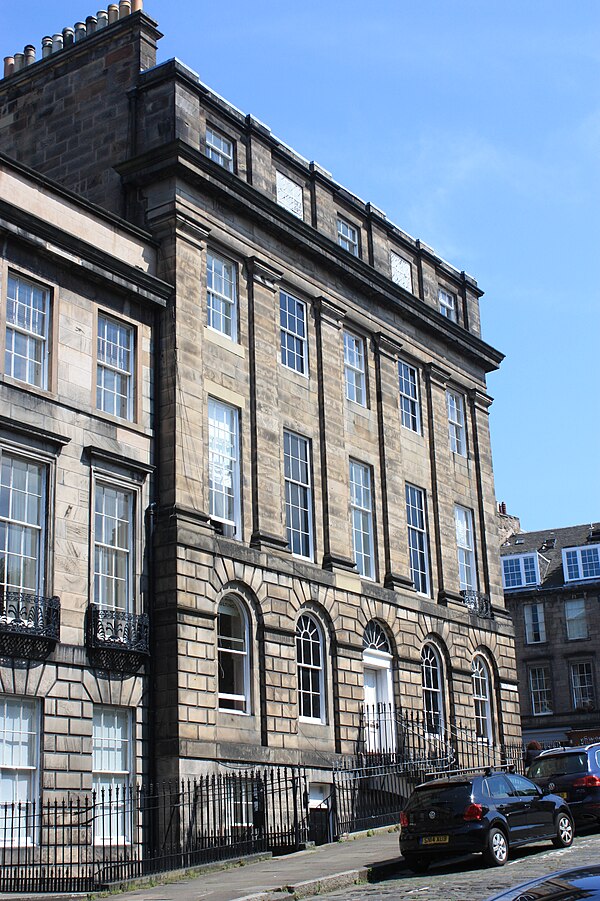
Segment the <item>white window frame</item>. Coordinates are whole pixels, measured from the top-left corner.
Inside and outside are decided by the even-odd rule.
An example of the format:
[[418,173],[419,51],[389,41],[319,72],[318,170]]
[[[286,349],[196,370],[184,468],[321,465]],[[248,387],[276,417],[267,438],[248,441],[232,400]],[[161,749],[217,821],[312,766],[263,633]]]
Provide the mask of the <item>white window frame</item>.
[[206,156],[213,161],[225,169],[230,172],[234,172],[234,143],[220,131],[207,124],[205,140]]
[[449,442],[451,451],[461,456],[467,457],[466,434],[465,409],[464,398],[462,394],[451,389],[447,389],[446,393],[449,433]]
[[472,510],[460,505],[455,505],[455,521],[457,550],[460,591],[477,591],[477,575],[475,549],[474,519]]
[[[298,619],[296,626],[296,653],[299,721],[326,724],[325,671],[325,647],[322,628],[316,619],[310,613],[302,612]],[[314,713],[316,701],[318,715],[306,715],[301,712],[307,707]],[[310,685],[303,687],[304,673]]]
[[390,252],[390,264],[391,280],[395,283],[411,293],[413,292],[412,271],[412,265],[407,259],[392,249]]
[[[133,769],[133,711],[128,708],[105,705],[93,705],[93,736],[92,784],[95,794],[94,845],[127,844],[131,842],[133,809],[129,801]],[[116,745],[117,741],[124,745],[125,768],[104,767],[101,758],[107,749],[114,752],[109,746]],[[117,739],[118,721],[124,728],[125,739]],[[97,723],[103,729],[113,730],[114,734],[97,734]],[[107,726],[105,717],[113,721]]]
[[440,652],[430,641],[423,645],[421,656],[421,666],[423,709],[426,734],[440,736],[445,732],[443,667]]
[[236,264],[209,250],[206,256],[206,287],[207,321],[208,328],[236,343],[238,336],[238,305],[237,268]]
[[[250,655],[251,651],[250,640],[251,633],[249,615],[244,604],[232,595],[228,595],[219,602],[217,621],[218,694],[218,706],[220,711],[238,715],[251,715],[251,697],[250,682],[251,666]],[[221,691],[221,675],[224,671],[222,661],[224,655],[242,660],[242,692],[234,693]],[[243,635],[241,639],[221,634],[220,628],[221,622],[221,610],[228,607],[233,607],[237,613],[241,622]]]
[[282,365],[288,369],[308,378],[307,310],[305,303],[282,289],[280,293],[280,358]]
[[[135,610],[135,554],[137,494],[134,489],[97,475],[93,482],[93,569],[94,587],[93,592],[94,602],[100,609],[121,611],[132,614]],[[105,512],[108,498],[107,491],[129,497],[129,518],[125,520],[117,514],[117,520],[126,524],[127,546],[121,545],[101,539],[115,533],[119,530],[110,528],[109,520],[116,518]],[[120,582],[124,582],[124,604],[111,602],[107,599],[111,593],[108,588],[112,581],[116,588]],[[120,556],[125,558],[125,579],[120,579],[116,572],[116,564]],[[103,570],[101,565],[104,558],[112,560],[111,575]],[[105,502],[99,508],[98,501],[101,494]],[[106,530],[98,527],[106,523]]]
[[350,401],[364,407],[366,406],[366,368],[365,345],[364,339],[348,331],[344,331],[343,335],[344,345],[344,365],[346,398]]
[[472,662],[472,677],[474,712],[475,731],[478,740],[491,743],[493,739],[492,694],[492,685],[490,669],[488,664],[481,654],[476,654]]
[[[572,698],[574,710],[591,710],[595,708],[596,696],[594,666],[592,660],[579,660],[575,661],[571,661],[569,667]],[[586,681],[582,682],[582,673],[580,668],[586,667]],[[584,693],[588,696],[584,698]]]
[[[134,420],[134,396],[136,353],[136,339],[135,328],[127,323],[112,316],[99,312],[97,321],[96,398],[96,408],[105,413],[129,421]],[[116,334],[109,340],[109,331],[110,327],[117,330]]]
[[350,504],[354,558],[358,571],[364,578],[372,580],[375,578],[375,568],[372,479],[371,468],[367,465],[351,458],[349,466]]
[[[33,814],[35,806],[39,799],[40,783],[39,779],[41,718],[40,702],[34,699],[2,694],[0,698],[0,779],[2,783],[2,799],[0,803],[0,846],[31,846],[38,841],[38,832]],[[23,721],[24,708],[30,711],[30,728],[26,727]],[[4,821],[4,803],[10,805]],[[8,728],[11,720],[16,728]],[[11,803],[15,805],[13,814],[10,807]],[[21,753],[25,749],[25,762]],[[21,813],[16,807],[21,804]],[[20,735],[19,743],[14,739]],[[7,792],[8,785],[12,789]]]
[[570,641],[587,639],[589,636],[589,631],[585,598],[571,598],[564,601],[564,610],[567,639]]
[[419,394],[419,381],[417,369],[403,360],[398,360],[398,366],[401,426],[416,433],[421,435],[421,414]]
[[[4,497],[2,507],[8,506],[8,516],[0,514],[0,523],[4,525],[5,544],[0,547],[0,557],[4,562],[4,577],[0,584],[0,592],[45,596],[45,566],[47,537],[48,465],[40,461],[0,447],[0,497]],[[8,581],[18,559],[19,581]],[[38,490],[30,490],[30,482],[37,469]],[[28,584],[27,572],[34,569],[34,584]],[[33,546],[30,556],[27,552],[28,536]],[[17,477],[17,467],[22,477]],[[25,483],[20,484],[24,475]],[[16,553],[17,543],[20,549]]]
[[241,478],[239,429],[240,415],[239,409],[213,397],[208,398],[208,464],[209,514],[212,519],[222,524],[225,535],[239,540],[242,536],[241,525]]
[[[562,549],[562,553],[564,576],[566,582],[579,581],[600,581],[600,544],[591,545],[567,548]],[[594,571],[586,573],[586,567],[589,571],[590,564]]]
[[[540,584],[539,557],[537,553],[530,553],[520,555],[506,555],[502,556],[502,572],[503,586],[505,590],[516,590]],[[533,569],[530,562],[533,561]],[[508,572],[509,567],[511,571]]]
[[541,665],[530,666],[528,672],[529,687],[531,708],[533,716],[545,716],[553,714],[553,705],[552,686],[550,668],[548,664],[539,664]]
[[338,216],[337,221],[337,237],[338,245],[355,257],[359,257],[359,233],[357,227],[343,218]]
[[[293,556],[312,561],[314,557],[314,543],[312,497],[311,451],[310,440],[290,430],[284,430],[284,471],[287,539]],[[299,517],[307,528],[296,528],[294,519],[298,520],[298,516],[294,516],[294,511],[299,511]],[[295,455],[291,453],[296,442],[299,453],[304,449],[304,455]],[[306,472],[306,478],[302,479],[302,467]]]
[[302,220],[304,219],[303,190],[302,185],[276,169],[276,196],[278,204],[292,214]]
[[410,574],[416,589],[419,594],[429,597],[431,592],[430,577],[429,544],[427,525],[426,497],[425,490],[406,482],[405,493],[409,562]]
[[453,322],[457,322],[457,315],[456,294],[455,294],[440,286],[438,289],[438,293],[439,311],[443,316]]
[[[6,375],[25,384],[44,390],[48,390],[51,304],[51,293],[49,288],[9,270],[7,281],[6,316],[5,351],[4,371]],[[19,361],[23,361],[26,370],[23,377],[14,373]],[[15,342],[24,343],[24,353],[16,353]],[[38,318],[42,319],[37,329],[34,320]],[[39,360],[35,361],[37,348]],[[41,310],[39,306],[37,300],[41,300]],[[41,298],[35,296],[39,291]],[[38,308],[34,311],[34,302]]]
[[525,642],[527,645],[546,642],[545,615],[544,605],[541,601],[529,604],[525,604],[523,608],[524,615],[525,635]]

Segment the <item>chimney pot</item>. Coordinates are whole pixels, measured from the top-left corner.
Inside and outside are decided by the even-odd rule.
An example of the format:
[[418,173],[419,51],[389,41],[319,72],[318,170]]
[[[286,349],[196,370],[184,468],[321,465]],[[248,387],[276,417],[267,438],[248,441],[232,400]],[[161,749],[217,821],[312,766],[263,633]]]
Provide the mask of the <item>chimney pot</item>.
[[52,37],[52,53],[60,52],[63,48],[63,37],[62,33],[55,33]]
[[52,54],[52,36],[46,36],[42,38],[42,58],[44,59],[48,57]]
[[131,9],[133,14],[134,13],[140,11],[143,9],[143,0],[132,0],[132,4]]
[[94,16],[88,16],[86,19],[86,31],[88,35],[95,33],[97,26],[97,18]]
[[108,12],[105,10],[99,10],[97,13],[97,30],[100,30],[108,25]]
[[25,66],[28,66],[36,62],[36,49],[34,45],[26,45],[24,49],[24,58]]
[[24,53],[14,53],[14,72],[18,72],[23,68],[24,64]]
[[119,0],[119,18],[125,18],[131,14],[131,0]]
[[73,45],[74,39],[74,29],[70,27],[66,27],[62,29],[63,43],[63,48],[67,48]]
[[74,28],[74,41],[78,42],[84,39],[87,35],[86,27],[85,23],[81,22],[76,22]]
[[112,24],[119,19],[119,8],[117,4],[110,4],[108,7],[108,23]]
[[14,69],[15,61],[13,56],[8,56],[4,58],[4,77],[7,77],[13,74]]

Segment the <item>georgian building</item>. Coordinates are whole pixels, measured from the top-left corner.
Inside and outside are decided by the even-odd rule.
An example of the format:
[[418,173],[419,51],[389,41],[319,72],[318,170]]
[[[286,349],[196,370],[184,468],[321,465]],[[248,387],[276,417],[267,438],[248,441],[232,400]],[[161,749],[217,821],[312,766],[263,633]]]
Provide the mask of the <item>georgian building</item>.
[[532,532],[514,532],[500,548],[506,604],[514,622],[523,734],[525,740],[534,739],[546,742],[558,741],[579,744],[600,740],[600,720],[598,696],[598,658],[596,643],[600,622],[598,607],[600,599],[600,527],[596,524]]
[[[11,341],[14,284],[25,298],[46,298],[48,383],[34,384],[8,349],[1,390],[12,406],[14,430],[37,448],[47,433],[46,532],[35,546],[48,580],[41,594],[61,598],[61,634],[43,665],[49,674],[63,659],[77,703],[61,709],[86,750],[87,783],[110,731],[114,775],[164,778],[190,777],[225,764],[304,764],[318,798],[338,757],[382,746],[379,729],[363,733],[364,709],[424,712],[430,733],[443,734],[468,719],[483,742],[520,737],[513,631],[504,603],[498,560],[486,377],[503,359],[480,335],[478,284],[335,181],[329,172],[286,147],[261,121],[232,107],[177,59],[156,64],[157,23],[125,2],[79,26],[73,43],[68,29],[43,42],[43,58],[9,59],[0,89],[0,131],[3,153],[66,188],[70,214],[62,227],[85,244],[49,265],[44,252],[3,260],[2,340]],[[49,785],[72,744],[49,741],[58,713],[50,683],[25,677],[19,660],[5,656],[0,667],[2,702],[16,712],[9,729],[31,733],[38,771]],[[85,623],[90,604],[94,614],[116,610],[149,617],[150,654],[126,680],[110,659],[96,660],[86,652]],[[23,568],[4,578],[4,591],[28,594],[33,588]],[[110,256],[115,272],[103,280],[99,271]],[[113,240],[107,248],[93,230],[109,231]]]

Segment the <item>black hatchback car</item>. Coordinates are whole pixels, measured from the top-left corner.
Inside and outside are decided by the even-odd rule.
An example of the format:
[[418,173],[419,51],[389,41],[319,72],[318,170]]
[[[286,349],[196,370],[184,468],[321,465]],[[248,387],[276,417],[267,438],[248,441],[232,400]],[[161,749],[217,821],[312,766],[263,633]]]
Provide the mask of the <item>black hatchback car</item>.
[[585,746],[569,748],[556,748],[541,752],[529,767],[528,776],[544,790],[557,794],[567,801],[575,820],[579,824],[600,824],[600,742]]
[[422,784],[415,789],[401,814],[400,850],[408,866],[416,872],[424,872],[433,860],[452,855],[481,852],[487,865],[501,866],[506,863],[510,847],[549,839],[558,847],[568,847],[573,843],[574,831],[572,817],[565,800],[553,794],[547,794],[527,778],[514,773],[486,772],[438,779]]

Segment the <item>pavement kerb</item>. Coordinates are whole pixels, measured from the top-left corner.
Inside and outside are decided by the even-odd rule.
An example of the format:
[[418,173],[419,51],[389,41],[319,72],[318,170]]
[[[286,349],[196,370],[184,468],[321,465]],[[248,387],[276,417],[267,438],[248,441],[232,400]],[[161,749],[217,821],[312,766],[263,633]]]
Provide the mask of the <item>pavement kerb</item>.
[[362,883],[380,881],[402,870],[406,869],[406,865],[400,856],[397,862],[384,864],[358,868],[334,874],[323,876],[289,885],[274,888],[254,894],[236,897],[235,901],[288,901],[310,897],[336,891]]

